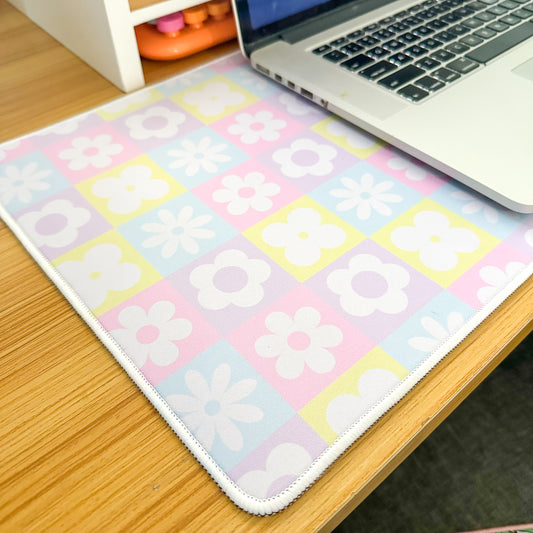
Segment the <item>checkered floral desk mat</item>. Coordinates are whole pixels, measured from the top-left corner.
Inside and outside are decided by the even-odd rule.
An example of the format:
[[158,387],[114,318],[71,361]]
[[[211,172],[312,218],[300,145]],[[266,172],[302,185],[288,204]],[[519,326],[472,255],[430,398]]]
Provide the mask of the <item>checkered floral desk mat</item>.
[[240,55],[233,55],[0,147],[0,198],[2,217],[205,468],[237,505],[254,514],[268,514],[282,509],[306,489],[355,440],[414,385],[533,271],[533,217],[509,212],[467,190],[437,172],[253,72]]

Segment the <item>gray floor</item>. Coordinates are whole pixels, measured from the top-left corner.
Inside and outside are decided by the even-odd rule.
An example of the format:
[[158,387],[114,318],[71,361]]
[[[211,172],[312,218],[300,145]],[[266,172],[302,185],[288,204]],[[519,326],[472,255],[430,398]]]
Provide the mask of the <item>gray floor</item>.
[[533,522],[533,334],[531,334],[423,444],[334,531],[337,533],[445,533]]

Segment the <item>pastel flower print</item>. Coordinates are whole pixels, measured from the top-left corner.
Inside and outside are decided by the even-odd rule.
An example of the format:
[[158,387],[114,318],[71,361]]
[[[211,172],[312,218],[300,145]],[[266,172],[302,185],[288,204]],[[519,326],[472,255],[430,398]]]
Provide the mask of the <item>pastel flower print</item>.
[[247,144],[254,144],[261,140],[271,142],[280,138],[279,130],[285,128],[286,124],[285,120],[273,118],[273,114],[269,111],[258,111],[255,115],[248,113],[240,113],[235,118],[235,122],[229,126],[228,131],[230,134],[239,136],[242,143]]
[[522,271],[526,266],[522,263],[517,261],[515,262],[510,262],[502,269],[492,265],[484,266],[480,271],[480,277],[487,285],[479,289],[477,293],[478,299],[483,303],[488,303],[493,297]]
[[163,106],[154,106],[147,109],[142,112],[128,117],[125,124],[129,128],[130,136],[135,139],[143,140],[155,137],[161,139],[168,138],[176,135],[179,131],[179,127],[185,120],[185,114],[177,111],[171,111],[167,108]]
[[463,316],[458,312],[455,311],[448,314],[446,325],[443,325],[432,317],[426,316],[421,319],[421,324],[424,329],[429,335],[429,337],[414,337],[408,340],[408,344],[415,349],[427,353],[431,353],[461,328],[465,323]]
[[51,174],[51,170],[39,170],[37,163],[33,162],[28,164],[21,168],[11,165],[6,167],[3,175],[0,175],[0,199],[3,204],[7,205],[15,199],[22,203],[28,204],[32,200],[33,192],[43,191],[49,189],[51,185],[44,179]]
[[7,151],[13,150],[19,147],[21,143],[20,142],[19,140],[14,140],[16,141],[11,141],[7,143],[4,143],[0,148],[0,162],[7,158]]
[[244,445],[244,440],[238,424],[249,424],[259,422],[264,416],[263,411],[258,407],[250,403],[241,402],[255,390],[258,382],[254,379],[243,379],[231,385],[231,367],[227,364],[223,363],[214,370],[210,383],[206,379],[201,373],[195,370],[189,370],[185,375],[185,382],[191,395],[177,394],[167,396],[166,400],[207,451],[211,450],[217,436],[227,448],[234,452],[242,449]]
[[408,298],[403,289],[409,284],[410,275],[402,266],[395,264],[382,262],[378,257],[368,254],[358,254],[350,259],[348,268],[336,270],[330,273],[327,279],[327,286],[334,293],[340,297],[340,304],[344,311],[353,316],[362,317],[370,316],[377,311],[387,314],[397,314],[405,310],[408,304]]
[[124,148],[121,144],[113,142],[113,137],[104,133],[93,138],[85,137],[78,137],[72,140],[71,144],[71,148],[64,149],[58,155],[60,159],[68,161],[68,168],[72,170],[82,170],[89,166],[97,168],[104,168],[112,163],[112,156],[116,155],[122,152]]
[[387,161],[387,166],[394,170],[403,170],[405,175],[409,180],[414,181],[421,181],[425,179],[427,173],[421,163],[416,163],[409,159],[398,155],[391,158]]
[[43,130],[38,133],[40,135],[56,134],[57,135],[66,135],[70,134],[79,129],[80,123],[86,119],[89,115],[81,115],[77,117],[69,119],[49,127]]
[[251,172],[242,177],[235,175],[229,175],[223,178],[222,183],[224,187],[213,192],[213,200],[218,203],[227,204],[227,212],[233,215],[241,215],[247,212],[251,209],[258,212],[264,212],[269,210],[274,205],[270,197],[279,194],[281,188],[275,183],[269,182],[265,182],[265,176],[259,172]]
[[146,223],[141,226],[142,231],[153,234],[141,244],[146,248],[161,246],[161,256],[166,259],[170,258],[176,254],[180,248],[185,252],[191,255],[197,254],[200,248],[197,240],[210,239],[216,236],[214,232],[203,227],[212,220],[212,216],[207,214],[194,217],[194,211],[192,206],[184,206],[176,216],[170,211],[166,209],[159,210],[157,214],[160,222],[156,222]]
[[321,325],[321,316],[319,311],[312,307],[302,307],[296,311],[294,318],[283,312],[274,312],[269,314],[265,321],[265,326],[272,333],[261,337],[255,342],[255,349],[258,355],[265,358],[277,358],[276,365],[276,372],[285,379],[294,379],[299,377],[303,372],[306,365],[315,373],[322,374],[329,372],[335,367],[335,356],[327,349],[337,346],[342,342],[343,336],[341,330],[333,325]]
[[310,466],[313,460],[308,451],[301,445],[291,442],[285,442],[278,445],[270,452],[266,461],[265,470],[256,470],[250,471],[240,477],[237,483],[245,492],[257,498],[264,499],[270,497],[270,493],[271,487],[277,487],[277,480],[283,480],[287,487],[293,481]]
[[315,264],[320,258],[322,254],[321,249],[333,249],[342,245],[346,239],[346,235],[343,229],[333,224],[323,224],[321,214],[313,208],[298,208],[290,212],[285,223],[272,223],[265,227],[262,233],[262,239],[270,246],[285,248],[285,258],[292,264],[303,267]]
[[139,306],[130,306],[123,309],[119,314],[118,319],[123,328],[112,330],[111,334],[133,361],[138,368],[142,367],[149,358],[157,366],[168,366],[179,358],[179,346],[175,343],[189,337],[192,331],[192,325],[189,320],[182,318],[174,318],[176,311],[175,305],[169,301],[158,301],[147,311]]
[[419,258],[423,264],[433,270],[440,271],[447,271],[456,267],[458,263],[458,253],[471,253],[478,249],[480,242],[479,237],[471,230],[461,227],[451,227],[451,223],[447,216],[439,212],[433,211],[423,211],[416,214],[414,218],[414,226],[403,226],[392,231],[391,238],[394,244],[399,248],[406,251],[419,253]]
[[308,114],[310,111],[308,104],[302,99],[297,96],[290,93],[282,92],[279,97],[279,101],[285,108],[288,113],[295,116],[302,116]]
[[107,207],[111,212],[119,214],[126,214],[131,213],[137,210],[145,200],[156,200],[165,196],[169,190],[169,186],[166,181],[152,177],[152,168],[142,165],[133,165],[126,168],[121,172],[120,177],[109,177],[103,178],[94,183],[92,189],[92,193],[96,196],[101,198],[108,199]]
[[105,301],[110,291],[125,291],[138,283],[141,277],[141,269],[135,264],[127,262],[121,262],[122,250],[114,244],[104,243],[95,246],[89,250],[81,261],[77,260],[66,261],[58,266],[57,270],[72,286],[90,309],[96,308]]
[[367,149],[373,147],[376,142],[376,138],[370,134],[363,131],[356,127],[341,120],[335,120],[328,123],[326,127],[327,132],[333,136],[344,137],[347,143],[352,147],[358,149]]
[[499,217],[498,210],[486,200],[462,190],[452,192],[451,196],[466,203],[461,207],[461,212],[467,215],[481,212],[487,222],[494,224],[498,222]]
[[214,175],[218,170],[218,163],[228,162],[231,158],[223,152],[229,147],[225,144],[214,144],[209,137],[203,137],[196,145],[193,141],[186,139],[181,142],[182,149],[168,151],[168,155],[175,158],[168,166],[173,169],[184,168],[186,176],[195,176],[198,172],[203,171]]
[[242,250],[230,249],[219,253],[213,263],[200,265],[191,272],[189,279],[190,283],[199,290],[198,300],[202,307],[212,310],[220,310],[232,305],[243,308],[254,307],[264,298],[264,289],[262,285],[271,275],[271,268],[265,261],[258,259],[250,259]]
[[320,144],[312,139],[302,138],[292,142],[289,148],[283,148],[274,152],[273,156],[273,160],[281,165],[281,172],[286,176],[292,178],[300,178],[306,175],[319,176],[324,176],[333,171],[333,165],[332,160],[337,156],[337,150],[332,146],[325,144]]
[[392,372],[386,369],[380,368],[373,368],[363,373],[359,379],[357,385],[358,395],[352,394],[342,394],[334,398],[329,404],[326,411],[326,417],[329,425],[334,432],[340,435],[346,431],[400,383],[400,379]]
[[45,205],[39,210],[26,213],[18,219],[19,224],[27,233],[37,246],[48,246],[54,248],[59,248],[64,247],[74,242],[78,236],[80,228],[89,222],[91,216],[90,211],[84,208],[73,205],[71,201],[64,199],[58,199],[50,202]]
[[187,104],[198,107],[199,113],[206,116],[215,116],[221,114],[227,107],[239,105],[244,102],[246,96],[242,93],[237,91],[233,91],[227,83],[221,82],[213,82],[208,84],[201,90],[191,90],[185,93],[184,100]]
[[361,177],[359,181],[346,177],[341,178],[341,182],[345,188],[341,189],[334,189],[329,192],[333,197],[343,199],[336,207],[337,211],[342,212],[355,209],[357,217],[362,220],[368,220],[374,210],[382,216],[390,216],[393,210],[386,204],[402,202],[402,196],[389,192],[394,185],[394,181],[385,181],[374,185],[374,178],[371,174],[367,173]]

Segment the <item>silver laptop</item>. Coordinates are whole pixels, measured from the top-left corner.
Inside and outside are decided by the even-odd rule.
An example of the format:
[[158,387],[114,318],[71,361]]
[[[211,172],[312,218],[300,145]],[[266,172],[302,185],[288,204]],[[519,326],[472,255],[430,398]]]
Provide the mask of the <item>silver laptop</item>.
[[257,70],[353,123],[513,210],[526,213],[533,213],[533,0],[527,0],[348,0],[233,0],[241,47]]

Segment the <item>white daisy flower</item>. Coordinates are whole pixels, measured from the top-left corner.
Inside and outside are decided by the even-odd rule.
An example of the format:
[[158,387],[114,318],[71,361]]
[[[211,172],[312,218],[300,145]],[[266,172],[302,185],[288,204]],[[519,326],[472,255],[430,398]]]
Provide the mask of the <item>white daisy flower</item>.
[[112,156],[122,152],[124,148],[121,144],[115,143],[110,135],[106,134],[100,134],[93,138],[85,137],[77,137],[71,141],[71,147],[63,150],[59,152],[58,157],[63,160],[68,161],[68,167],[72,170],[82,170],[89,166],[97,168],[104,168],[112,163]]
[[219,168],[218,163],[228,162],[231,158],[223,152],[228,148],[228,144],[213,144],[212,138],[205,137],[195,144],[192,140],[184,139],[181,143],[182,149],[168,151],[168,155],[176,159],[170,162],[169,167],[173,169],[184,168],[186,175],[190,177],[195,175],[202,171],[212,174],[216,173]]
[[39,170],[38,163],[32,162],[20,168],[13,165],[9,165],[5,167],[4,174],[0,176],[0,200],[5,206],[15,199],[24,204],[30,203],[33,197],[33,192],[42,191],[49,189],[51,185],[44,179],[51,174],[51,170]]

